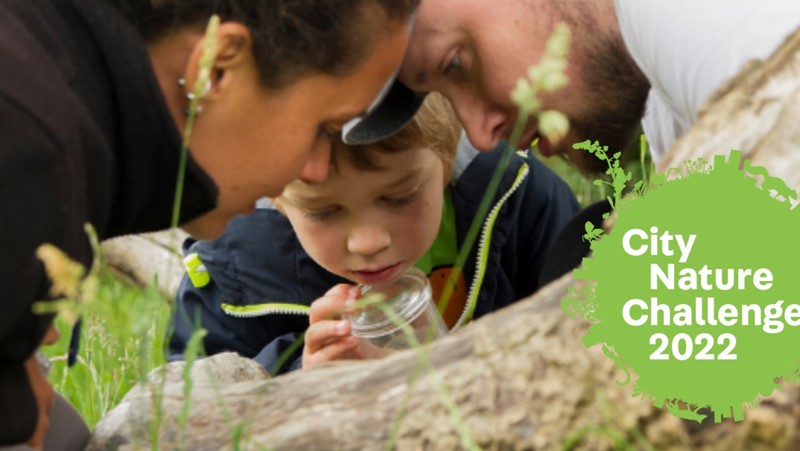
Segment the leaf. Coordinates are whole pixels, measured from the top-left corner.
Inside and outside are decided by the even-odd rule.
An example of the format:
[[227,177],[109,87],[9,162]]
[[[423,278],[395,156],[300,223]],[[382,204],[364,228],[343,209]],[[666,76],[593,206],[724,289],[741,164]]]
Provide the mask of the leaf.
[[50,295],[54,297],[60,296],[64,296],[71,299],[77,299],[81,280],[86,271],[83,265],[71,259],[68,255],[52,244],[44,243],[37,248],[36,255],[44,264],[47,274],[52,283],[50,290]]

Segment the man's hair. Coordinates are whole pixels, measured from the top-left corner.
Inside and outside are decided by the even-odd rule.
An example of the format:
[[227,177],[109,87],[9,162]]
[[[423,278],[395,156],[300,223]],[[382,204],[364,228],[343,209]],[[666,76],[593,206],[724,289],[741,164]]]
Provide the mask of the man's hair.
[[417,7],[419,0],[106,0],[124,14],[148,43],[157,40],[176,30],[193,26],[203,27],[213,13],[219,15],[222,21],[238,22],[247,26],[252,35],[254,56],[259,68],[262,84],[269,88],[280,89],[307,75],[320,73],[336,76],[347,76],[372,50],[376,35],[386,32],[386,22],[404,22]]
[[370,145],[346,145],[339,138],[335,138],[332,146],[331,159],[332,170],[336,170],[342,159],[357,169],[364,171],[373,171],[389,169],[380,166],[376,161],[375,152],[394,153],[420,147],[430,148],[442,161],[448,174],[455,156],[461,131],[461,127],[449,102],[442,95],[435,93],[427,94],[426,99],[421,107],[412,120],[402,129],[395,134],[389,137]]

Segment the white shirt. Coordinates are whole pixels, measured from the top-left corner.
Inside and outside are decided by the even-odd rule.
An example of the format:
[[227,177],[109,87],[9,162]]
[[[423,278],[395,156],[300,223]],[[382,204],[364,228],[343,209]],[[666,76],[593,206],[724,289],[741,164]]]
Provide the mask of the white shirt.
[[800,28],[800,0],[615,0],[616,11],[625,44],[634,60],[651,83],[651,89],[642,123],[654,160],[658,160],[678,136],[683,135],[696,120],[698,108],[726,81],[737,74],[748,60],[768,58],[792,32]]

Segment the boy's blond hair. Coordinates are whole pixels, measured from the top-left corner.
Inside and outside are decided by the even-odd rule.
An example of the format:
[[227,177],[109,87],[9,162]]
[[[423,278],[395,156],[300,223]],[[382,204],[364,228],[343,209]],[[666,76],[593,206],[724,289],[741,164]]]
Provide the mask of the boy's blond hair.
[[382,170],[387,169],[378,165],[374,157],[375,151],[392,153],[420,147],[428,147],[442,160],[445,170],[445,178],[448,179],[457,148],[461,130],[460,125],[450,104],[444,97],[436,93],[430,93],[413,119],[402,129],[395,134],[378,142],[367,145],[346,145],[339,139],[334,140],[331,153],[331,167],[335,171],[341,158],[345,158],[347,162],[357,169],[362,170]]
[[[348,145],[343,143],[340,138],[333,139],[331,151],[331,170],[336,172],[340,159],[344,158],[346,162],[361,171],[378,171],[390,169],[378,165],[374,156],[376,152],[394,153],[420,147],[427,147],[437,155],[443,163],[445,184],[449,181],[452,166],[456,153],[461,131],[461,127],[449,102],[440,94],[430,93],[412,120],[402,129],[390,137],[369,145]],[[282,195],[271,199],[272,204],[284,215]],[[290,183],[304,183],[298,179]]]

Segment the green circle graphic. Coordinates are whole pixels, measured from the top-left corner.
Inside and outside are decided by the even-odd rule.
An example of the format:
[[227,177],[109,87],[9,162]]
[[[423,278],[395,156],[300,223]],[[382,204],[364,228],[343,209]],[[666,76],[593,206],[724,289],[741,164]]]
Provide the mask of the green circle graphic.
[[762,188],[739,167],[741,152],[732,152],[728,160],[717,156],[713,168],[700,169],[649,191],[644,196],[618,206],[613,232],[592,244],[593,256],[585,259],[574,278],[592,281],[579,303],[573,295],[565,298],[561,305],[568,313],[583,316],[593,323],[583,342],[589,347],[605,342],[604,352],[625,370],[636,373],[634,395],[650,395],[657,407],[666,407],[679,417],[701,421],[705,416],[697,411],[702,406],[712,409],[716,423],[728,416],[741,421],[747,408],[779,387],[778,378],[797,379],[800,350],[800,276],[795,259],[800,252],[800,220],[789,202],[776,200],[769,190],[777,191],[783,201],[797,196],[779,179],[768,176],[765,170],[744,165],[747,172],[764,176]]

